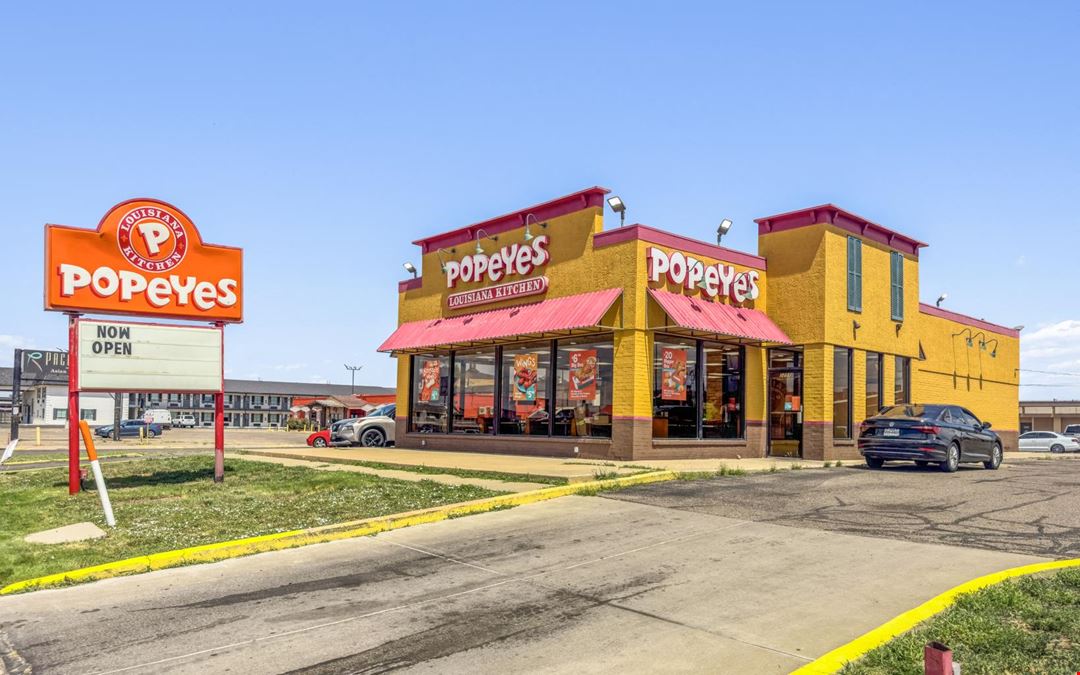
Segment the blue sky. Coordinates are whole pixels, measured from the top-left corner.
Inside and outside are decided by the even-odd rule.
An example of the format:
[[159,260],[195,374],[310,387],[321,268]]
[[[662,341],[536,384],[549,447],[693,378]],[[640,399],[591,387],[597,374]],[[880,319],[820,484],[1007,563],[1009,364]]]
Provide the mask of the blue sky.
[[[1023,368],[1080,374],[1080,302],[1075,279],[1080,258],[1080,78],[1079,3],[535,3],[182,3],[9,3],[0,12],[0,276],[6,289],[0,321],[0,364],[10,363],[12,346],[55,347],[65,342],[64,317],[41,311],[42,223],[92,227],[112,204],[133,196],[157,196],[186,210],[210,242],[239,245],[246,249],[246,324],[226,331],[229,376],[348,382],[343,362],[364,364],[363,383],[393,384],[393,361],[373,351],[394,326],[402,261],[419,259],[412,240],[600,183],[624,197],[631,220],[708,240],[723,216],[736,221],[726,245],[756,251],[753,218],[829,201],[931,244],[921,259],[923,300],[948,292],[946,307],[1008,325],[1025,324]],[[1025,373],[1023,394],[1024,399],[1080,397],[1080,377]]]

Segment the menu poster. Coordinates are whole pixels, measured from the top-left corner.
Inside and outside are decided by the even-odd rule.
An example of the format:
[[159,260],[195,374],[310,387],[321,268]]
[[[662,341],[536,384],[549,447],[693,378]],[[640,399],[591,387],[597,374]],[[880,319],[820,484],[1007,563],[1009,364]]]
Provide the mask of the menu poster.
[[687,350],[676,348],[661,348],[661,399],[672,401],[685,401],[687,397],[686,387],[687,371]]
[[538,375],[538,354],[534,353],[514,354],[514,368],[512,397],[514,401],[523,401],[532,402],[536,400],[536,394]]
[[422,365],[421,372],[419,398],[419,402],[425,402],[440,401],[441,362],[437,359],[431,360],[425,360]]
[[591,400],[595,398],[597,390],[597,377],[598,373],[597,350],[578,350],[568,352],[569,366],[569,400]]

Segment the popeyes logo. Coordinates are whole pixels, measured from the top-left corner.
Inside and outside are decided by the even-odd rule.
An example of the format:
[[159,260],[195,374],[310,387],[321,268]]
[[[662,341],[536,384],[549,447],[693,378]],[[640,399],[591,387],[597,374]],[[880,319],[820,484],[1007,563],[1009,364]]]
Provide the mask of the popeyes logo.
[[173,269],[184,259],[187,249],[188,237],[183,225],[177,216],[165,208],[147,207],[136,207],[121,216],[117,230],[117,241],[124,258],[138,269],[162,272]]
[[510,275],[527,275],[537,268],[546,265],[551,258],[548,249],[549,239],[547,235],[540,235],[533,238],[530,243],[524,244],[515,243],[504,247],[490,255],[482,253],[466,256],[459,261],[449,261],[444,264],[448,288],[454,288],[458,282],[473,282],[487,280],[491,282],[497,282]]
[[739,273],[733,266],[722,263],[709,264],[678,251],[669,254],[657,248],[651,247],[647,251],[647,274],[650,282],[658,282],[663,278],[673,284],[681,286],[688,290],[700,289],[702,294],[712,298],[727,297],[738,303],[756,299],[761,292],[758,286],[759,274],[755,269]]
[[180,210],[164,202],[151,199],[135,199],[113,207],[94,230],[55,225],[46,225],[45,309],[58,311],[104,313],[230,322],[242,322],[242,249],[204,243],[191,220]]

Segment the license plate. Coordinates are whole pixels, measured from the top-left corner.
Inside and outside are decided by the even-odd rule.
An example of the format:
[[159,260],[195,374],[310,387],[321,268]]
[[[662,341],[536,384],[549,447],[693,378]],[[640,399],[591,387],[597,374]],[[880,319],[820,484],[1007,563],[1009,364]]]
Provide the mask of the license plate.
[[883,430],[883,436],[888,437],[898,437],[900,434],[900,430],[893,428],[888,428]]

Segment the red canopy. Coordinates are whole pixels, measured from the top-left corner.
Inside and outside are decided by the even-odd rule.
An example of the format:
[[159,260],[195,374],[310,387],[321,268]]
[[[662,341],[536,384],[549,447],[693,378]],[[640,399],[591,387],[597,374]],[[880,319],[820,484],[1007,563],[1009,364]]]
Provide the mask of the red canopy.
[[537,303],[503,308],[453,317],[409,322],[401,325],[377,350],[383,352],[405,351],[447,345],[466,344],[520,335],[540,334],[595,326],[620,295],[622,290],[615,288],[545,300]]
[[733,306],[658,289],[649,289],[649,294],[679,327],[693,330],[720,334],[764,342],[791,344],[790,338],[761,311]]

